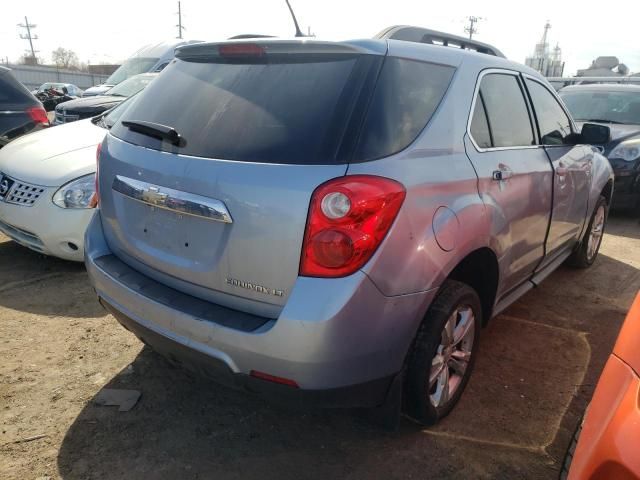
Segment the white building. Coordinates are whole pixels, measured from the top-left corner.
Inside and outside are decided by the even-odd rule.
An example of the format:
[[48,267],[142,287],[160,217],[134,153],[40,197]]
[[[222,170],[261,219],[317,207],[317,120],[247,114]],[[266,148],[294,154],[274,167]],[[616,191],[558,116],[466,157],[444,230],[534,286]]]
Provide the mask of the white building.
[[525,61],[526,65],[536,70],[547,77],[561,77],[564,69],[564,63],[562,60],[561,50],[558,44],[551,50],[548,42],[548,33],[551,27],[551,23],[547,22],[544,29],[544,33],[540,42],[536,44],[533,56],[527,57]]

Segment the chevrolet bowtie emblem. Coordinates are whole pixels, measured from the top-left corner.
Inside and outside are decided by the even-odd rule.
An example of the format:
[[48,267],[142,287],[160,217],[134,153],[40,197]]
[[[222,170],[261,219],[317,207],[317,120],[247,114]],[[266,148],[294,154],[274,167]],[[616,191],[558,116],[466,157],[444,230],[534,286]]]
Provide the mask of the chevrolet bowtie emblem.
[[164,193],[160,192],[160,190],[156,187],[150,187],[142,192],[142,200],[148,203],[158,205],[165,205],[168,195]]

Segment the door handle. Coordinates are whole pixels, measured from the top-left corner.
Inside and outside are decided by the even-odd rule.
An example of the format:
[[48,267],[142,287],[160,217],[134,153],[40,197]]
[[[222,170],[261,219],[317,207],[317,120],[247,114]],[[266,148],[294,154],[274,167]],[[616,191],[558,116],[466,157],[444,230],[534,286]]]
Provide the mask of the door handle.
[[569,170],[568,169],[563,163],[559,163],[558,167],[556,169],[556,174],[559,176],[565,176],[567,175]]
[[498,170],[493,171],[492,176],[493,180],[498,181],[502,181],[511,178],[513,175],[513,171],[508,167],[506,165],[500,164]]

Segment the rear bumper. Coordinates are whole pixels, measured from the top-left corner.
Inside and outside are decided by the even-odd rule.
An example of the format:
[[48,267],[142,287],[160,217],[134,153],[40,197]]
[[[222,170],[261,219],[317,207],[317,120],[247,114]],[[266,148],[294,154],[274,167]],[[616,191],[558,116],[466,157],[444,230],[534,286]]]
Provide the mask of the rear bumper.
[[640,457],[637,452],[640,444],[640,377],[625,363],[616,356],[611,355],[601,376],[587,413],[570,468],[569,480],[588,479],[623,479],[640,478]]
[[301,389],[262,380],[243,373],[234,373],[225,362],[200,352],[159,334],[145,327],[123,314],[101,298],[101,303],[125,328],[133,333],[144,343],[173,363],[231,388],[263,396],[277,403],[296,406],[301,408],[318,407],[331,408],[365,406],[377,406],[384,401],[394,376],[385,377],[360,384],[336,388],[315,390]]
[[[146,278],[142,289],[102,268],[99,259],[112,253],[104,239],[99,213],[90,223],[85,240],[85,260],[91,281],[100,299],[121,323],[155,349],[167,356],[203,372],[224,384],[266,394],[281,400],[291,400],[327,406],[375,406],[382,403],[390,382],[401,369],[407,352],[426,309],[435,295],[436,290],[394,297],[384,297],[363,272],[341,279],[299,278],[289,296],[286,305],[276,320],[266,320],[261,326],[251,331],[234,328],[228,319],[198,316],[184,306],[188,299],[182,294],[175,294],[180,299],[174,302],[164,286]],[[249,377],[252,370],[295,381],[300,389],[275,384]],[[219,315],[233,315],[229,310],[212,305],[211,310],[219,309]]]

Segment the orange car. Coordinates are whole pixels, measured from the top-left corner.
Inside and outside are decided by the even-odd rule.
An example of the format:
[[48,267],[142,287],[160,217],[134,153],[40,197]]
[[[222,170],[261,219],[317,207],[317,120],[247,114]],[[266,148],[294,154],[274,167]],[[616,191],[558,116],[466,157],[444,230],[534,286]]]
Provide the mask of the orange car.
[[587,411],[581,431],[579,429],[570,448],[565,466],[570,462],[568,480],[617,480],[640,479],[640,294],[639,292],[624,323],[613,351],[606,364]]

